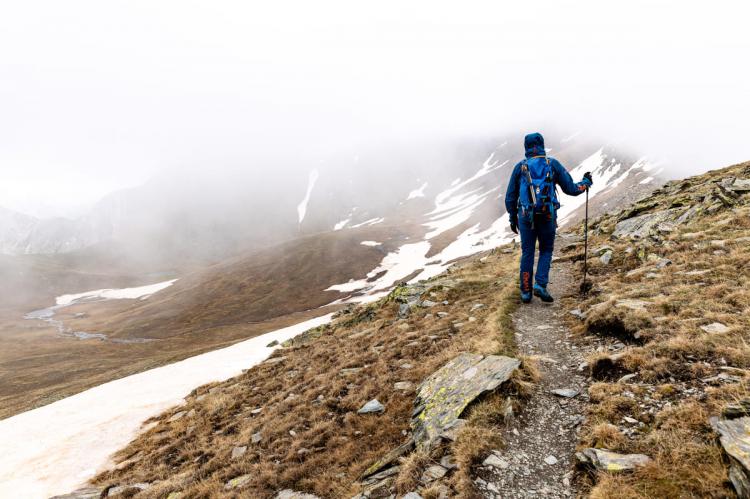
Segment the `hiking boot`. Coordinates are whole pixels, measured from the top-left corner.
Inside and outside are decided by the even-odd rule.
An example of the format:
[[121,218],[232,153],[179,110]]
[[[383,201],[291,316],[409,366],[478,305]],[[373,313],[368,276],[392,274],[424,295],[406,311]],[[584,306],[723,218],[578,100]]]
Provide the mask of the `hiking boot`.
[[554,301],[553,297],[549,293],[546,288],[540,285],[535,283],[533,290],[533,294],[538,297],[544,302],[550,303]]
[[521,301],[526,304],[531,302],[532,298],[532,293],[530,292],[523,292],[522,290],[521,295]]

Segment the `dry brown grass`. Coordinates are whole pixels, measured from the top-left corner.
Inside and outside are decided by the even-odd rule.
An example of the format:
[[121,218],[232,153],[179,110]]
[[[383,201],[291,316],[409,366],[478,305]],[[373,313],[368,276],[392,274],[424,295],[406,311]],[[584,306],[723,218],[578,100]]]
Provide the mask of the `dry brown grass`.
[[[124,468],[111,470],[97,477],[96,482],[105,486],[142,482],[154,483],[147,496],[161,497],[180,490],[188,497],[232,496],[234,492],[223,489],[226,481],[248,473],[252,478],[240,491],[255,497],[269,497],[284,487],[314,493],[323,497],[350,497],[360,490],[359,478],[372,463],[407,439],[415,389],[395,390],[395,382],[408,381],[414,387],[461,350],[508,354],[514,351],[513,334],[506,316],[516,300],[507,283],[515,282],[515,259],[499,253],[488,256],[483,264],[477,257],[455,266],[447,277],[457,282],[454,287],[436,287],[428,292],[430,300],[451,303],[427,309],[414,309],[408,320],[397,319],[398,303],[388,300],[361,307],[336,319],[318,338],[280,350],[269,360],[230,380],[196,389],[186,400],[186,404],[155,418],[157,423],[118,454],[117,461],[137,458]],[[487,405],[484,416],[466,427],[472,438],[459,437],[454,447],[465,466],[448,484],[455,488],[469,487],[471,482],[462,475],[493,446],[500,445],[491,429],[485,426],[499,423]],[[410,488],[427,462],[425,456],[414,454],[404,462],[397,484],[400,491]],[[381,415],[359,415],[355,412],[366,402],[376,397],[387,409]],[[246,454],[231,460],[234,446],[247,446]],[[168,418],[178,411],[189,411],[180,419],[169,424]],[[484,303],[484,307],[470,312],[474,303]],[[451,314],[446,318],[436,317],[439,310]],[[263,437],[259,443],[253,441],[258,432]],[[464,325],[457,329],[452,323],[461,321]]]
[[[605,244],[613,247],[615,259],[607,266],[592,258],[591,265],[595,283],[594,293],[583,303],[567,303],[589,312],[586,323],[570,323],[582,334],[617,336],[628,346],[616,355],[598,353],[588,359],[595,382],[589,388],[591,403],[588,421],[581,435],[581,446],[595,446],[627,453],[644,453],[653,458],[653,463],[629,475],[598,474],[586,477],[584,491],[595,498],[729,497],[735,494],[728,484],[726,463],[708,420],[730,401],[741,399],[747,391],[747,378],[739,371],[731,371],[739,377],[722,381],[708,381],[729,367],[750,369],[750,326],[748,277],[750,273],[750,243],[738,239],[750,236],[750,196],[744,195],[731,207],[722,207],[713,213],[704,213],[660,237],[634,241],[608,238],[620,214],[607,215],[594,223],[593,249]],[[654,196],[655,206],[646,211],[654,211],[682,203],[700,203],[715,181],[730,175],[750,177],[749,163],[686,180],[682,191],[663,190]],[[647,301],[645,312],[614,306],[621,298]],[[699,327],[718,321],[730,328],[726,333],[710,334]],[[624,415],[643,423],[628,435],[622,432]],[[630,372],[637,376],[625,384],[616,381]],[[672,263],[659,269],[656,263],[660,258],[668,258]]]

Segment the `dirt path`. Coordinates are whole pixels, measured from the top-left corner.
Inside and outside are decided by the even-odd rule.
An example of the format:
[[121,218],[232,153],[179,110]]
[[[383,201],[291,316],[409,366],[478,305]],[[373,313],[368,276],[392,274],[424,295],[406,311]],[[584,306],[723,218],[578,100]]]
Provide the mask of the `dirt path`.
[[[574,497],[572,470],[578,428],[583,420],[586,392],[587,375],[584,370],[578,371],[586,356],[572,340],[562,318],[567,311],[560,306],[558,298],[577,291],[577,283],[570,274],[569,267],[558,264],[553,266],[550,289],[556,300],[553,304],[544,304],[536,296],[530,305],[521,305],[513,316],[519,353],[537,358],[542,377],[534,393],[523,409],[508,425],[503,435],[506,447],[490,456],[478,473],[476,484],[485,497],[519,498],[532,497]],[[550,393],[556,389],[575,389],[579,394],[570,398]]]

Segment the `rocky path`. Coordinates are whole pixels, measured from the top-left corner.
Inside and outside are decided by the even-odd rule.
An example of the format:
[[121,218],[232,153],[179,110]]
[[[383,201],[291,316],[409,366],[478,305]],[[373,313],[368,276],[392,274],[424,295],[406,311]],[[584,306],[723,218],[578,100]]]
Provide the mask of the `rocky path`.
[[[513,316],[519,353],[536,358],[542,376],[531,398],[507,426],[502,435],[507,447],[494,452],[486,459],[475,480],[484,497],[501,498],[548,497],[553,498],[576,497],[572,482],[572,469],[578,428],[583,420],[585,406],[587,375],[581,364],[585,362],[585,353],[572,340],[562,318],[565,313],[557,300],[552,304],[545,304],[535,297],[531,304],[520,306]],[[577,286],[567,266],[554,265],[549,289],[556,298],[577,292]]]

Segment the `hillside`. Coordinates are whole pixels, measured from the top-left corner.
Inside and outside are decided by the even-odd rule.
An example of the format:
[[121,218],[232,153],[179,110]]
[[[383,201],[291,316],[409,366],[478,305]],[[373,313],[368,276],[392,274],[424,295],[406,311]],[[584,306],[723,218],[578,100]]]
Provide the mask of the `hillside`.
[[[411,451],[406,445],[419,427],[411,418],[416,392],[423,393],[425,380],[461,352],[517,356],[529,350],[534,331],[550,328],[526,322],[539,303],[517,309],[515,247],[471,257],[430,281],[398,288],[378,302],[344,310],[331,324],[312,330],[289,342],[268,361],[227,382],[196,388],[183,404],[159,416],[115,459],[116,467],[97,477],[94,490],[148,497],[206,497],[210,496],[297,497],[289,489],[328,497],[381,497],[418,490],[423,497],[486,496],[505,486],[504,469],[528,473],[529,464],[503,452],[539,436],[557,431],[528,419],[554,373],[571,369],[582,374],[584,394],[552,403],[577,421],[563,432],[578,438],[576,474],[565,476],[565,496],[577,493],[593,497],[731,497],[747,472],[741,454],[728,461],[715,432],[746,416],[750,348],[746,347],[750,304],[746,278],[750,269],[750,162],[666,185],[643,200],[593,221],[589,260],[593,289],[584,300],[576,292],[577,283],[561,274],[580,275],[583,256],[579,230],[561,238],[555,272],[570,331],[552,331],[538,338],[556,345],[542,355],[521,358],[521,368],[497,394],[482,398],[465,413],[465,427],[436,449]],[[589,457],[620,459],[631,471],[621,472]],[[559,357],[562,345],[589,358],[579,367],[575,357]],[[384,406],[373,414],[358,414],[372,398]],[[547,456],[548,464],[575,461],[571,456]],[[524,448],[532,458],[546,449]]]

